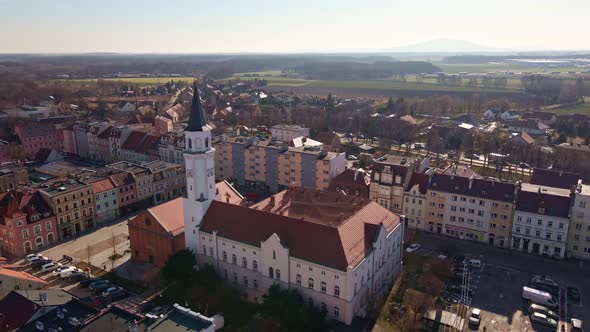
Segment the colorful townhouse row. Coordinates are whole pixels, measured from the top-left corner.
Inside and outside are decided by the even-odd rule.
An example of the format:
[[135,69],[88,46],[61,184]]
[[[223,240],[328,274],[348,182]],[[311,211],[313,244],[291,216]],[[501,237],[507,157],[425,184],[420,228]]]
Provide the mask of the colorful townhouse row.
[[422,159],[412,160],[398,157],[386,156],[375,162],[368,173],[362,170],[347,170],[333,180],[329,190],[344,191],[349,194],[367,197],[394,212],[403,214],[406,218],[408,228],[441,234],[461,240],[468,240],[554,258],[567,258],[590,259],[590,186],[583,184],[579,175],[555,170],[535,169],[530,183],[517,182],[513,183],[485,179],[466,168],[457,172],[455,167],[442,172],[433,172]]
[[110,164],[99,174],[89,176],[84,173],[76,178],[58,180],[35,187],[20,186],[3,193],[0,197],[0,247],[3,254],[19,257],[40,249],[47,245],[66,238],[78,235],[99,224],[111,221],[132,212],[183,196],[186,191],[185,171],[182,166],[157,160],[144,163],[140,165],[124,161]]

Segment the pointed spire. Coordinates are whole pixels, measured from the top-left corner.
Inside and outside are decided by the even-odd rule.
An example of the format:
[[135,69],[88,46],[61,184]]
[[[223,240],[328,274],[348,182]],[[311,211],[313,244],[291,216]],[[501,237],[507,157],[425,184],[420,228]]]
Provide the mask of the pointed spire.
[[196,132],[203,131],[203,127],[207,125],[205,114],[202,108],[201,102],[197,85],[197,81],[195,79],[194,86],[194,91],[188,125],[185,131]]

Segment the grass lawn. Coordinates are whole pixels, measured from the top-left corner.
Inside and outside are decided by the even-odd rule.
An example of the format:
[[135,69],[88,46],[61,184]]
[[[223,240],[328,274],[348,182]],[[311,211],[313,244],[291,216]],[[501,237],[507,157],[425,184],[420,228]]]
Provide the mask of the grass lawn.
[[299,78],[279,77],[274,76],[270,77],[247,77],[234,75],[233,77],[220,80],[219,81],[223,82],[227,82],[231,79],[233,82],[242,81],[253,81],[257,79],[261,80],[262,79],[266,80],[268,86],[295,86],[293,87],[300,86],[305,86],[314,80],[301,79]]
[[483,73],[504,71],[521,72],[543,73],[560,72],[570,72],[568,71],[579,72],[583,69],[576,67],[559,67],[553,68],[530,66],[515,64],[500,63],[494,64],[495,63],[472,64],[455,64],[433,63],[442,69],[445,73],[457,73],[461,72],[476,73]]
[[314,88],[340,88],[390,90],[406,90],[431,91],[436,92],[443,91],[466,92],[491,92],[514,93],[521,93],[518,90],[502,89],[473,88],[464,86],[447,86],[429,83],[404,82],[388,80],[317,80],[305,85],[305,87]]
[[585,103],[570,107],[560,108],[555,108],[547,109],[547,111],[555,113],[558,116],[568,115],[575,114],[579,114],[590,115],[590,97],[586,97],[585,99]]

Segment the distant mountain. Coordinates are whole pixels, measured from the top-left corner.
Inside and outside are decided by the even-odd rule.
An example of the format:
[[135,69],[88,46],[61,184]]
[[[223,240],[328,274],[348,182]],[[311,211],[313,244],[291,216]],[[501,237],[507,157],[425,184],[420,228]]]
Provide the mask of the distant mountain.
[[469,53],[478,52],[489,52],[498,51],[498,49],[493,48],[467,41],[451,39],[436,39],[427,41],[398,47],[389,48],[383,51],[392,52],[424,53],[458,53],[471,52]]

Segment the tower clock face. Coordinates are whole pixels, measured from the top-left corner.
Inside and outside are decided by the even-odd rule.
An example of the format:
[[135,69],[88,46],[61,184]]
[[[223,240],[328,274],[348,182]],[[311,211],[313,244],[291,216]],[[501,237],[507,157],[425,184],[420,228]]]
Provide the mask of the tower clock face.
[[214,170],[213,168],[209,168],[207,171],[207,175],[209,176],[213,176],[214,174]]

